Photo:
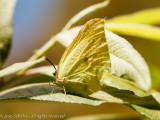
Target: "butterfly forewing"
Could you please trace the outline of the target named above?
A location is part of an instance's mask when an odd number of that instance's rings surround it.
[[[90,21],[86,23],[86,25],[82,28],[78,34],[64,53],[61,59],[58,69],[58,78],[61,79],[65,78],[66,80],[71,81],[73,80],[78,82],[82,82],[86,84],[92,82],[93,85],[94,83],[94,81],[98,81],[97,78],[97,74],[99,69],[108,69],[110,66],[109,56],[107,44],[105,37],[104,28],[104,20],[102,19],[97,19],[99,18],[91,20]]]

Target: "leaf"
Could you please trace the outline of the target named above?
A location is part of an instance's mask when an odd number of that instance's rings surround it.
[[[13,99],[29,99],[34,100],[53,101],[60,102],[73,103],[86,104],[95,106],[107,102],[111,103],[126,104],[135,104],[150,108],[160,109],[160,105],[157,102],[151,95],[143,97],[139,97],[135,95],[131,92],[126,90],[120,90],[115,88],[109,87],[109,86],[102,89],[102,91],[100,91],[89,96],[91,98],[87,98],[74,95],[67,93],[67,95],[65,95],[63,91],[64,91],[63,88],[55,84],[54,87],[48,83],[37,83],[35,84],[31,84],[23,85],[5,90],[1,92],[0,93],[0,100]],[[54,88],[54,92],[51,94],[50,94],[53,88]],[[100,100],[95,100],[95,98],[98,99]]]
[[[153,26],[149,25],[142,24],[126,23],[106,23],[106,29],[118,34],[126,35],[131,36],[143,38],[156,41],[160,41],[160,28],[158,27]]]
[[[0,65],[2,68],[2,65],[5,61],[9,53],[11,45],[11,40],[13,32],[12,24],[14,8],[16,4],[16,0],[0,0]]]
[[[25,69],[29,67],[27,66],[32,66],[45,60],[45,57],[43,57],[39,59],[34,61],[30,61],[26,62],[16,63],[0,71],[0,77],[4,77],[4,76],[12,74]]]
[[[105,34],[108,45],[109,53],[110,53],[111,69],[111,74],[113,74],[119,77],[120,77],[134,81],[135,81],[138,86],[144,90],[148,91],[150,88],[151,84],[151,80],[149,70],[146,63],[139,53],[138,53],[128,41],[121,37],[105,29]]]
[[[109,4],[110,0],[104,0],[104,2],[98,3],[87,8],[83,10],[78,13],[73,17],[71,18],[63,29],[63,31],[69,30],[69,29],[73,27],[83,19],[93,13],[105,7]]]
[[[63,92],[63,90],[60,86],[56,85],[54,85],[54,92],[51,94],[50,94],[53,88],[53,86],[48,84],[49,83],[40,83],[38,84],[32,84],[24,85],[9,89],[1,92],[0,95],[0,100],[13,99],[23,99],[34,100],[59,102],[70,103],[74,103],[90,105],[95,106],[99,105],[106,102],[115,102],[109,97],[108,99],[108,96],[104,96],[107,94],[100,94],[102,95],[107,99],[110,101],[104,100],[97,100],[90,98],[86,98],[69,94],[65,95]],[[157,105],[153,98],[149,97],[138,97],[136,98],[132,93],[122,90],[116,90],[115,88],[111,88],[109,87],[104,89],[109,91],[105,92],[106,93],[111,96],[111,95],[115,97],[116,98],[122,99],[123,103],[117,101],[116,103],[127,104],[133,108],[137,111],[145,115],[150,118],[157,118],[157,114],[159,117],[159,111],[146,108],[136,105],[135,104],[143,105],[144,106],[156,108],[160,109],[159,105]],[[100,98],[97,93],[96,97]],[[128,99],[131,102],[127,102],[127,97]],[[136,103],[134,104],[131,103]]]
[[[55,72],[55,68],[54,70],[53,66],[43,66],[41,67],[33,68],[26,71],[25,74],[26,76],[31,75],[38,74],[42,74],[47,75],[53,77],[53,73]],[[56,67],[57,69],[57,66]]]
[[[102,89],[88,96],[94,98],[104,101],[105,101],[109,103],[127,104],[134,104],[142,106],[147,108],[156,109],[160,109],[160,105],[156,99],[155,101],[155,99],[152,95],[153,93],[147,95],[147,94],[143,96],[139,96],[135,95],[132,91],[120,89],[108,86],[104,86]]]
[[[117,16],[113,18],[106,20],[106,23],[138,23],[147,24],[151,24],[155,25],[156,24],[160,24],[160,14],[159,16],[160,12],[160,8],[151,8],[153,9],[148,9],[139,11],[134,13],[125,15]]]
[[[54,92],[51,94],[50,94],[53,88],[53,85],[49,85],[49,83],[41,83],[37,84],[31,84],[20,86],[3,91],[0,94],[0,100],[11,99],[25,99],[45,101],[52,101],[59,102],[72,103],[85,104],[95,106],[99,105],[106,102],[102,101],[90,99],[85,98],[73,95],[67,94],[66,96],[63,92],[63,89],[59,86],[58,85],[54,85]]]
[[[156,92],[151,95],[156,99],[159,104],[160,104],[160,93]]]
[[[39,83],[37,84],[32,84],[24,85],[20,86],[5,90],[1,92],[0,93],[0,100],[11,99],[26,98],[34,96],[36,96],[44,94],[49,94],[52,90],[53,86],[51,85],[48,84],[50,83]],[[61,91],[62,89],[61,90],[58,86],[58,88],[55,86],[57,92]]]
[[[58,33],[55,37],[56,40],[62,45],[67,48],[76,36],[82,27],[83,26],[77,26],[79,27],[75,27],[69,30]]]
[[[153,120],[160,120],[160,110],[155,110],[146,108],[136,105],[131,104],[130,106],[137,111],[142,114]]]
[[[103,103],[105,103],[105,101],[94,100],[81,97],[73,95],[68,94],[66,95],[63,93],[57,93],[53,94],[49,95],[50,94],[43,95],[32,97],[30,97],[30,99],[35,100],[39,100],[43,101],[41,100],[48,101],[63,102],[67,103],[71,103],[84,104],[95,106],[99,105]]]

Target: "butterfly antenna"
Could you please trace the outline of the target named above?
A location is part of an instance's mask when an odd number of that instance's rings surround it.
[[[47,58],[46,59],[54,68],[56,72],[57,70],[54,64]]]

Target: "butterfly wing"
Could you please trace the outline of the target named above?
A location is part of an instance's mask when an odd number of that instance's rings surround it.
[[[99,87],[97,87],[98,81],[99,83],[97,76],[99,68],[100,69],[105,70],[103,69],[108,69],[109,66],[110,68],[110,63],[108,49],[104,31],[104,21],[105,20],[96,18],[89,21],[88,21],[78,34],[64,53],[60,61],[58,69],[58,78],[61,79],[65,79],[65,82],[68,83],[70,82],[79,83],[85,84],[85,86],[92,90],[93,90]]]

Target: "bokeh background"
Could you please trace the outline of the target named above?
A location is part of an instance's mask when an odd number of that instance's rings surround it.
[[[104,1],[102,0],[18,0],[14,16],[14,33],[11,52],[7,62],[4,67],[6,67],[14,63],[19,62],[25,61],[32,55],[35,50],[39,48],[55,34],[59,32],[64,26],[71,17],[81,10],[93,4]],[[73,116],[103,113],[126,113],[134,115],[139,115],[129,108],[121,105],[111,104],[105,104],[95,107],[85,105],[73,104],[58,103],[50,102],[46,102],[10,100],[0,101],[0,113],[7,114],[65,114],[66,118]],[[102,18],[107,17],[105,18],[110,18],[118,15],[130,13],[141,10],[156,7],[160,7],[160,0],[112,0],[108,6],[104,9],[99,11],[83,20],[81,24],[92,18],[98,17]],[[160,67],[160,43],[134,37],[123,36],[139,51],[146,61],[150,63]],[[47,57],[52,60],[54,64],[58,64],[61,56],[65,48],[59,45],[55,47],[47,53]],[[43,64],[49,64],[44,62]]]

